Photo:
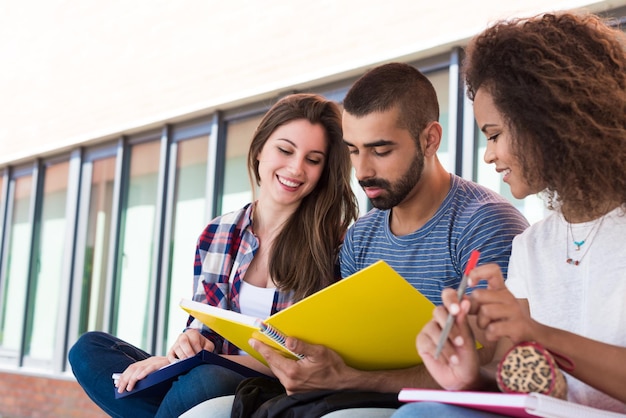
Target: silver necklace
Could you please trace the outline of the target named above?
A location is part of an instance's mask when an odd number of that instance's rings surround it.
[[[574,266],[578,266],[591,247],[593,240],[597,234],[605,217],[603,216],[595,222],[583,240],[577,241],[574,236],[572,228],[572,224],[568,222],[568,226],[566,229],[567,238],[566,255],[566,263]],[[587,247],[584,247],[583,251],[577,259],[570,255],[570,241],[575,245],[575,252],[579,252],[583,246],[587,243]]]

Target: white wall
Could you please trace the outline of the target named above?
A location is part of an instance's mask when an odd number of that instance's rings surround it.
[[[0,166],[86,143],[92,143],[167,121],[173,121],[269,97],[282,90],[301,88],[358,74],[366,67],[385,61],[414,59],[434,54],[465,43],[467,38],[484,28],[493,19],[589,5],[591,10],[598,11],[623,5],[626,1],[552,0],[481,1],[441,0],[424,5],[421,1],[317,0],[227,0],[3,0],[0,4]]]

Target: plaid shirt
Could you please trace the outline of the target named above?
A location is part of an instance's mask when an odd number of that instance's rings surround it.
[[[240,312],[239,295],[242,280],[259,247],[259,242],[252,230],[252,222],[253,204],[248,204],[242,209],[218,217],[209,223],[200,236],[197,243],[194,266],[194,301],[203,302],[224,309]],[[190,316],[187,323],[187,328],[195,328],[215,344],[215,352],[223,354],[239,354],[238,348],[226,341],[199,321]],[[293,304],[292,292],[286,292],[276,291],[271,310],[271,315]]]

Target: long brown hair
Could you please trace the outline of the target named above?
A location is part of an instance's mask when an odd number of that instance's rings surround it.
[[[515,20],[498,22],[473,39],[467,47],[464,71],[470,98],[474,99],[477,89],[484,88],[493,98],[494,104],[503,116],[511,132],[512,150],[519,160],[528,183],[545,187],[550,201],[560,206],[566,213],[599,215],[605,212],[610,204],[624,204],[626,200],[626,75],[626,38],[624,33],[593,14],[556,13]]]
[[[274,242],[269,262],[269,272],[277,287],[283,291],[293,291],[295,301],[300,299],[331,284],[335,278],[335,267],[338,251],[348,226],[355,220],[358,214],[357,205],[350,183],[351,165],[347,148],[343,143],[340,109],[337,104],[319,95],[301,93],[287,96],[278,101],[265,115],[254,134],[248,155],[248,168],[250,176],[258,186],[260,182],[257,157],[270,136],[278,127],[294,120],[303,119],[307,120],[312,124],[319,124],[325,129],[327,144],[327,156],[320,179],[313,191],[302,200],[298,208],[289,218]]]

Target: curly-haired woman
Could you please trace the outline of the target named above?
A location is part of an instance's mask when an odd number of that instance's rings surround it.
[[[437,308],[433,319],[418,336],[418,349],[430,372],[443,388],[451,390],[482,390],[495,388],[495,367],[512,346],[522,342],[532,341],[570,360],[573,366],[566,374],[569,401],[626,414],[626,252],[624,248],[626,228],[626,41],[624,33],[592,14],[556,13],[529,18],[498,22],[473,39],[468,46],[464,71],[478,126],[487,137],[486,162],[494,165],[517,199],[543,191],[553,212],[514,239],[506,286],[496,265],[485,265],[475,268],[470,275],[470,286],[486,279],[489,289],[477,289],[459,304],[455,292],[449,289],[443,293],[444,305]],[[471,333],[466,321],[467,315],[474,315],[490,340],[499,342],[492,366],[482,369],[478,363]],[[423,416],[493,416],[445,405],[415,403],[404,406],[394,417]],[[446,342],[441,355],[435,358],[434,352],[449,311],[456,315],[455,325]]]

